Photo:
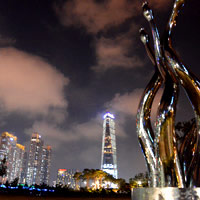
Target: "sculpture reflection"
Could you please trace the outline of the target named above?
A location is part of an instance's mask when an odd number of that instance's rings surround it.
[[[143,5],[143,13],[149,24],[152,32],[154,48],[154,54],[151,49],[148,36],[143,29],[140,32],[141,39],[145,46],[147,53],[155,67],[155,72],[151,80],[147,86],[140,101],[137,118],[137,130],[138,136],[146,161],[149,173],[150,181],[150,186],[155,187],[164,187],[168,186],[175,187],[187,187],[200,186],[200,171],[199,167],[200,161],[200,109],[199,103],[200,97],[200,88],[199,81],[182,63],[172,47],[172,42],[171,37],[172,31],[176,24],[176,20],[179,11],[183,6],[185,0],[175,0],[173,9],[163,37],[160,39],[159,33],[155,23],[153,13],[146,2]],[[175,124],[176,106],[178,101],[179,87],[179,83],[185,90],[193,108],[196,121],[191,127],[179,149],[177,145],[175,130]],[[159,105],[156,119],[155,134],[152,129],[150,119],[150,114],[153,101],[156,94],[162,83],[164,87],[163,94]]]
[[[150,117],[151,109],[154,98],[157,92],[161,85],[162,81],[162,79],[158,70],[156,69],[155,73],[146,88],[141,99],[137,116],[137,124],[138,136],[142,150],[146,159],[147,166],[149,174],[150,180],[150,186],[156,187],[157,186],[156,171],[156,162],[154,149],[153,145],[154,141],[154,134],[151,126]],[[148,55],[155,66],[155,61],[152,50],[151,49],[149,43],[148,35],[145,33],[143,29],[140,32],[141,40],[144,44]]]

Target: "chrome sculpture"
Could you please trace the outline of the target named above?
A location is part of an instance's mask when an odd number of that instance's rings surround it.
[[[138,137],[147,165],[149,176],[149,187],[177,187],[181,188],[190,187],[200,187],[200,82],[196,76],[186,67],[178,57],[172,46],[172,31],[176,24],[176,19],[181,8],[182,8],[186,0],[175,0],[171,15],[167,24],[166,29],[161,39],[155,22],[153,13],[146,1],[143,5],[143,13],[150,26],[153,38],[154,50],[151,49],[149,42],[149,37],[143,28],[140,31],[140,38],[144,45],[148,55],[155,68],[155,73],[147,86],[143,94],[139,105],[136,124],[137,128]],[[195,121],[192,125],[190,130],[185,136],[182,142],[178,147],[175,130],[175,118],[179,92],[179,87],[183,87],[186,93],[194,111]],[[158,108],[154,132],[151,124],[151,110],[154,99],[162,84],[164,87],[163,93]]]

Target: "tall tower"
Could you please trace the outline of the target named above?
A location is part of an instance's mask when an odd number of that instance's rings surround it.
[[[14,175],[15,164],[15,155],[16,149],[17,137],[12,134],[7,132],[3,132],[1,136],[0,156],[0,160],[3,160],[4,156],[6,158],[7,166],[7,175],[6,177],[9,182],[13,181],[13,178],[16,178],[12,175]]]
[[[50,177],[50,172],[51,160],[52,150],[51,146],[45,146],[47,147],[43,147],[42,155],[41,166],[40,182],[41,184],[45,183],[43,184],[49,185]]]
[[[101,169],[109,174],[111,174],[114,178],[118,178],[117,165],[116,144],[115,128],[115,124],[114,119],[115,119],[114,115],[108,112],[104,115],[103,129],[102,148],[101,167]]]
[[[31,139],[30,147],[29,151],[28,160],[28,165],[27,170],[26,181],[28,185],[40,184],[41,166],[42,155],[43,149],[43,141],[41,140],[41,136],[37,133],[33,133]]]
[[[24,156],[25,150],[25,146],[24,146],[20,144],[16,144],[15,160],[15,168],[13,176],[14,178],[18,177],[19,178],[19,182],[22,181],[20,180],[22,171],[22,167]]]
[[[19,144],[17,144],[17,137],[12,134],[8,132],[3,132],[0,138],[0,162],[5,158],[6,158],[7,174],[5,179],[3,180],[11,182],[16,178],[21,176],[22,168],[22,162],[25,148],[23,145]]]

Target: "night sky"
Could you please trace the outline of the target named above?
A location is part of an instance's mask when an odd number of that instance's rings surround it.
[[[107,111],[112,112],[116,118],[117,158],[119,177],[128,179],[137,173],[146,171],[145,162],[137,138],[135,127],[138,102],[145,87],[153,74],[154,68],[147,56],[144,48],[139,38],[138,30],[143,26],[151,34],[147,21],[143,18],[141,6],[142,1],[136,0],[22,0],[0,0],[0,132],[7,131],[14,133],[18,138],[18,142],[22,144],[29,144],[32,132],[39,132],[46,144],[51,145],[53,149],[53,154],[51,174],[51,181],[56,179],[57,169],[62,168],[83,170],[85,168],[100,168],[102,135],[103,127],[103,114]],[[200,78],[199,58],[200,46],[200,31],[199,27],[200,17],[200,0],[192,0],[187,2],[180,14],[173,36],[173,45],[183,62]],[[172,0],[149,0],[149,6],[154,9],[155,19],[161,33],[163,33],[172,5]],[[177,110],[177,121],[188,120],[194,116],[190,105],[182,89]],[[159,96],[152,111],[154,119],[158,101]]]

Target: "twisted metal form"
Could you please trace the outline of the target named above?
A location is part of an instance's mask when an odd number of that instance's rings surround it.
[[[167,26],[163,43],[164,53],[165,58],[169,64],[168,66],[168,70],[175,75],[177,79],[183,87],[190,101],[193,108],[196,121],[197,131],[197,135],[195,131],[194,133],[196,137],[196,141],[193,146],[192,148],[193,153],[191,155],[192,159],[186,174],[187,178],[185,178],[187,182],[187,186],[196,186],[196,187],[200,186],[200,178],[199,180],[200,172],[200,168],[199,170],[200,162],[200,104],[199,106],[200,98],[200,83],[197,77],[181,62],[172,46],[171,35],[172,31],[176,24],[176,19],[178,16],[179,11],[183,6],[185,2],[185,0],[176,0],[174,4],[174,7],[168,23]],[[191,138],[193,142],[193,140],[195,138]]]
[[[136,127],[137,127],[138,138],[145,157],[149,174],[150,180],[150,186],[155,187],[157,186],[156,175],[156,165],[155,154],[153,144],[154,138],[154,134],[151,126],[150,117],[151,109],[153,101],[157,92],[161,85],[162,81],[162,79],[158,70],[156,68],[156,70],[152,78],[146,88],[144,92],[140,101],[137,117]],[[140,31],[140,36],[141,40],[145,46],[148,55],[154,65],[155,65],[155,61],[154,56],[149,44],[149,40],[148,36],[145,32],[143,28]]]
[[[148,36],[143,29],[140,32],[141,39],[145,46],[147,53],[155,67],[155,73],[146,88],[141,99],[139,106],[137,118],[137,130],[139,141],[143,150],[150,176],[151,182],[150,186],[157,187],[176,186],[182,188],[192,186],[200,186],[200,108],[199,104],[200,100],[200,82],[186,67],[180,60],[172,47],[172,42],[171,37],[172,31],[176,24],[176,20],[180,9],[184,6],[185,0],[175,0],[173,9],[164,34],[161,41],[154,19],[153,13],[146,2],[143,5],[143,13],[148,22],[149,22],[152,33],[154,46],[154,54],[152,51],[149,44],[149,40]],[[191,127],[190,131],[186,135],[179,149],[176,142],[175,125],[176,105],[177,105],[179,89],[179,83],[184,88],[193,108],[196,120]],[[150,114],[153,101],[156,94],[162,83],[164,86],[164,91],[158,108],[155,133],[153,133],[150,120]]]
[[[154,47],[156,62],[159,70],[165,82],[165,86],[163,94],[158,110],[156,126],[156,135],[154,143],[158,170],[163,171],[158,178],[158,184],[160,181],[160,187],[169,186],[173,186],[178,182],[178,187],[183,187],[183,181],[182,177],[180,173],[180,166],[176,146],[174,123],[175,123],[175,115],[179,89],[175,78],[169,74],[166,66],[167,64],[164,59],[163,52],[160,41],[159,33],[154,21],[154,17],[152,11],[148,6],[146,2],[143,6],[143,12],[145,17],[149,22],[151,28],[154,41]],[[173,161],[176,160],[176,162]]]

